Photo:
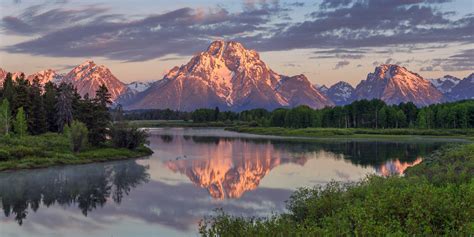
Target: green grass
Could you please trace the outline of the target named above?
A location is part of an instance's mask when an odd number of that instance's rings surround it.
[[[445,137],[474,138],[474,129],[359,129],[349,128],[345,129],[333,128],[304,128],[296,129],[292,128],[270,127],[256,127],[238,126],[236,127],[230,127],[225,129],[237,132],[264,135],[290,136],[297,137],[362,137],[360,138],[369,137],[376,137],[381,136],[385,137],[396,136],[422,136]]]
[[[274,215],[266,218],[248,218],[231,216],[221,211],[214,215],[203,220],[200,225],[200,232],[202,236],[443,236],[474,236],[474,144],[465,144],[445,148],[435,153],[419,165],[408,169],[407,174],[403,177],[394,176],[390,177],[371,176],[357,183],[343,183],[333,182],[323,187],[301,188],[293,194],[287,203],[288,213]]]
[[[132,158],[137,158],[146,156],[152,154],[151,150],[144,146],[134,150],[130,150],[122,148],[114,148],[108,145],[101,147],[87,147],[84,151],[77,153],[73,153],[70,148],[69,140],[61,134],[48,133],[40,136],[10,137],[4,137],[0,138],[0,171],[9,170],[40,168],[58,165],[73,164],[80,164]]]

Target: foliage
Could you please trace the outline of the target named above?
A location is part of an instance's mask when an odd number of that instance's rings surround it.
[[[28,132],[33,135],[39,135],[48,132],[63,132],[64,128],[70,126],[73,120],[77,120],[85,124],[89,132],[89,141],[95,145],[103,145],[107,140],[108,131],[110,127],[111,116],[108,108],[111,104],[111,96],[106,86],[102,85],[97,89],[95,98],[90,98],[86,94],[83,99],[72,84],[63,82],[57,86],[51,82],[49,82],[42,86],[36,77],[32,81],[25,79],[23,74],[14,81],[10,72],[7,75],[0,90],[1,99],[6,103],[6,107],[0,107],[0,127],[5,134],[9,127],[8,121],[9,115],[17,116],[21,107],[26,121],[26,127]]]
[[[474,100],[469,100],[450,103],[431,105],[427,107],[417,108],[414,104],[410,102],[397,105],[388,105],[384,102],[378,99],[371,100],[360,100],[344,106],[328,107],[321,109],[314,110],[306,106],[300,106],[290,109],[280,108],[270,112],[263,109],[255,109],[238,112],[231,112],[229,111],[221,112],[215,109],[198,109],[191,113],[191,117],[195,123],[213,122],[220,121],[238,121],[251,123],[261,127],[314,128],[363,128],[384,129],[395,128],[448,129],[459,129],[474,128]],[[139,111],[135,111],[133,117],[138,118]]]
[[[45,133],[45,134],[33,136],[6,136],[0,137],[0,158],[5,157],[8,159],[0,161],[0,170],[36,168],[67,164],[81,164],[102,161],[141,157],[149,155],[153,152],[146,147],[142,146],[134,150],[123,148],[116,148],[106,144],[100,148],[96,147],[86,147],[76,154],[71,149],[69,137],[55,133]]]
[[[420,165],[408,169],[406,177],[385,177],[372,176],[358,183],[347,184],[335,182],[330,183],[323,187],[307,188],[301,188],[292,195],[287,204],[288,212],[266,218],[252,218],[234,217],[221,212],[202,221],[200,225],[200,233],[204,236],[343,236],[351,235],[358,236],[378,236],[383,235],[408,236],[436,236],[440,235],[467,236],[474,234],[474,181],[473,156],[474,146],[470,144],[446,148],[432,156]]]
[[[78,152],[85,148],[87,146],[88,140],[88,130],[84,123],[77,121],[73,121],[68,131],[68,135],[71,145],[72,151],[74,152]]]
[[[147,143],[148,135],[147,131],[138,128],[124,123],[116,123],[111,129],[111,135],[112,143],[115,147],[122,148],[135,149],[144,145]]]
[[[10,123],[11,117],[10,112],[10,108],[8,99],[3,99],[2,103],[0,106],[0,130],[2,134],[7,135],[9,134],[11,124]]]
[[[23,107],[21,107],[19,108],[14,121],[13,122],[13,126],[15,134],[16,134],[21,137],[21,136],[25,136],[27,133],[27,123]]]
[[[56,119],[58,130],[60,132],[62,132],[65,126],[70,126],[73,120],[73,106],[72,108],[73,92],[74,90],[71,84],[62,83],[59,87],[58,90],[58,98],[56,104],[56,112],[57,110],[56,116],[57,114]]]

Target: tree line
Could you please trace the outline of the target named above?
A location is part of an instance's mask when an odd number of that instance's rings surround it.
[[[86,94],[83,98],[72,84],[63,82],[58,85],[48,82],[42,85],[37,77],[30,82],[23,74],[13,81],[11,73],[7,73],[6,77],[0,90],[0,132],[5,135],[9,134],[12,129],[15,134],[20,136],[29,135],[39,135],[49,132],[70,134],[73,150],[77,153],[85,143],[99,146],[105,143],[110,139],[116,146],[121,147],[134,148],[146,141],[146,133],[135,128],[130,128],[121,123],[112,123],[113,116],[122,119],[120,108],[112,114],[108,107],[112,104],[110,93],[105,85],[101,85],[97,91],[95,97],[91,98]],[[132,139],[138,140],[140,144],[136,144]]]
[[[307,106],[300,106],[293,108],[280,108],[272,111],[268,111],[264,109],[256,109],[239,112],[229,112],[231,111],[220,112],[218,108],[214,109],[199,109],[193,112],[191,116],[194,122],[231,121],[239,121],[248,122],[254,126],[263,126],[297,128],[317,127],[318,128],[371,128],[375,129],[396,128],[422,128],[426,129],[445,128],[452,128],[456,129],[469,128],[474,128],[474,100],[469,100],[456,102],[431,105],[423,108],[419,108],[410,102],[396,105],[388,105],[384,101],[377,99],[371,100],[360,100],[344,106],[328,107],[321,109],[313,109]]]

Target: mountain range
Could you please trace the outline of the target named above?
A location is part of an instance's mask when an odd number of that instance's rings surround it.
[[[462,79],[448,75],[437,79],[426,79],[404,67],[392,64],[383,64],[379,66],[355,87],[346,82],[341,81],[329,87],[312,85],[305,75],[288,76],[276,73],[265,64],[255,50],[248,49],[238,42],[232,41],[213,41],[206,50],[196,55],[186,64],[172,68],[161,80],[150,82],[134,82],[127,84],[121,82],[105,65],[98,65],[89,60],[77,66],[65,74],[59,74],[50,68],[24,77],[30,81],[37,77],[42,85],[48,82],[59,83],[64,82],[74,84],[81,96],[95,96],[95,92],[103,83],[107,86],[114,102],[122,104],[125,109],[168,109],[190,111],[200,108],[211,108],[218,107],[222,110],[242,111],[247,109],[260,108],[271,110],[281,107],[290,107],[305,105],[315,108],[348,104],[355,100],[379,98],[389,104],[397,104],[403,102],[412,102],[418,106],[424,106],[437,103],[474,98],[474,73]],[[7,72],[0,68],[0,83],[6,76]],[[15,79],[24,73],[14,72],[11,77]]]

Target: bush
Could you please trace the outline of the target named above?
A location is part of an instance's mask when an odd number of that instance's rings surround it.
[[[111,132],[111,139],[114,146],[120,148],[134,149],[148,143],[148,134],[146,130],[142,130],[135,127],[131,127],[124,123],[120,123],[112,127]]]
[[[73,121],[70,127],[67,132],[71,143],[71,148],[73,152],[78,152],[82,150],[86,145],[87,147],[88,130],[85,124],[77,121]]]
[[[474,232],[474,168],[473,164],[474,154],[474,145],[468,144],[446,148],[425,159],[420,165],[409,168],[405,177],[385,177],[372,176],[358,183],[347,184],[334,182],[322,187],[300,189],[293,194],[287,204],[288,213],[265,218],[253,218],[235,217],[221,212],[216,215],[202,221],[200,225],[200,235],[205,236],[443,236],[472,236]]]
[[[4,161],[9,159],[10,157],[10,152],[6,151],[7,150],[0,149],[0,161]]]
[[[36,149],[30,147],[22,146],[24,145],[20,145],[10,149],[10,156],[14,158],[19,159],[29,156],[37,156],[39,151]]]

